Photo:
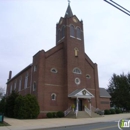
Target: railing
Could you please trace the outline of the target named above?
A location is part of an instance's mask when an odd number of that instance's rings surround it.
[[[64,116],[66,116],[70,113],[71,109],[71,105],[65,112],[64,110]]]
[[[91,110],[89,109],[85,106],[84,111],[85,109],[85,113],[86,111],[89,115],[90,117],[91,115]]]
[[[99,114],[100,115],[104,115],[104,111],[99,109],[100,108],[96,108],[92,106],[91,105],[91,110],[95,113]]]
[[[94,112],[98,109],[96,108],[92,106],[91,105],[91,110]]]

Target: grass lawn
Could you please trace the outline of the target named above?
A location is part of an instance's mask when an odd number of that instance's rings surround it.
[[[8,123],[4,122],[2,123],[0,123],[0,127],[3,126],[10,126]]]

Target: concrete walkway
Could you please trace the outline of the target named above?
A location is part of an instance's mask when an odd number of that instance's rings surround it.
[[[110,115],[106,115],[101,117],[91,118],[81,118],[77,119],[65,118],[61,118],[45,119],[37,119],[25,120],[21,120],[9,118],[6,118],[5,116],[4,121],[10,124],[12,126],[6,126],[0,127],[0,130],[24,130],[35,129],[39,129],[43,128],[43,129],[47,128],[58,127],[66,126],[77,125],[87,124],[101,122],[118,121],[118,120],[123,119],[130,118],[130,113],[126,113],[128,114],[120,114]]]

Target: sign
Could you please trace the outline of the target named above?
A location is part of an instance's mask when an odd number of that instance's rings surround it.
[[[130,129],[130,120],[126,120],[122,119],[124,120],[119,120],[118,123],[118,128],[121,130],[125,130]]]
[[[2,114],[0,114],[0,123],[4,121],[3,120],[4,115]]]

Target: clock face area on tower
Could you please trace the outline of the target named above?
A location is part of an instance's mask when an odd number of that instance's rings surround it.
[[[61,19],[59,23],[60,24],[62,24],[63,23],[63,19]]]
[[[73,17],[73,20],[76,24],[78,21],[76,17]]]

